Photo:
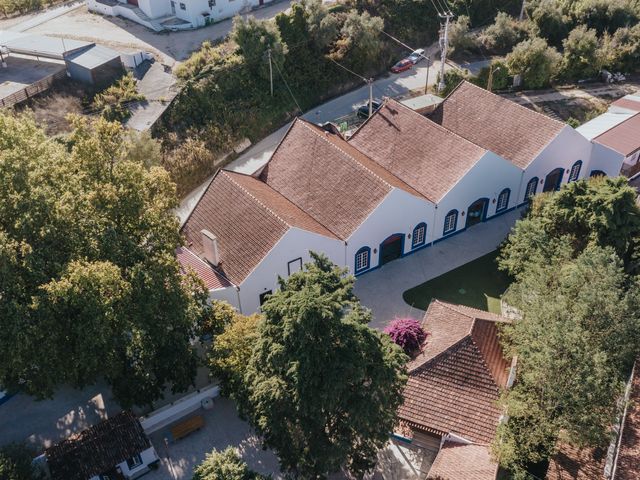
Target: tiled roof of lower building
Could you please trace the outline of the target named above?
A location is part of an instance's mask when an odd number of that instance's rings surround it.
[[[176,255],[181,267],[182,272],[193,271],[204,283],[208,290],[215,290],[229,287],[231,284],[223,275],[202,259],[185,247],[181,247],[176,250]]]
[[[45,454],[51,475],[53,480],[86,480],[94,476],[104,473],[137,454],[149,448],[151,445],[138,420],[130,411],[124,411],[109,419],[103,421],[47,449]]]
[[[565,126],[564,124],[490,92],[464,80],[436,109],[430,117],[437,123],[476,144],[501,156],[520,168],[525,169],[537,156],[560,132]]]
[[[417,427],[432,431],[456,434],[476,443],[488,444],[493,440],[501,412],[497,404],[501,387],[506,386],[509,364],[504,357],[498,341],[496,322],[506,320],[498,316],[434,300],[427,311],[423,325],[428,334],[425,352],[409,365],[409,378],[404,391],[404,402],[398,412],[399,418]]]
[[[637,114],[620,123],[594,138],[593,141],[602,145],[606,146],[627,157],[640,150],[640,113]]]
[[[606,448],[594,448],[586,447],[582,448],[574,447],[566,443],[562,443],[558,445],[558,451],[551,460],[547,471],[546,480],[605,480],[604,472],[607,454]]]
[[[387,100],[381,108],[365,122],[349,140],[351,144],[401,180],[412,187],[433,202],[438,202],[477,162],[486,153],[485,149],[446,129],[398,102],[393,100]]]
[[[488,445],[467,444],[457,443],[449,441],[444,443],[437,456],[428,474],[427,480],[495,480],[498,469],[498,464],[492,460]]]

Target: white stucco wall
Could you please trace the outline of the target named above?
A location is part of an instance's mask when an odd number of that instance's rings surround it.
[[[565,126],[554,140],[549,143],[530,164],[527,168],[519,189],[518,204],[523,203],[527,184],[531,178],[536,177],[539,179],[537,193],[542,192],[544,185],[545,177],[556,168],[563,168],[564,172],[561,184],[566,183],[568,179],[570,170],[574,163],[579,160],[583,162],[579,178],[584,178],[589,176],[589,166],[591,154],[591,144],[585,137],[569,126]]]
[[[303,264],[310,261],[309,251],[324,253],[333,262],[339,265],[344,265],[344,242],[296,228],[290,228],[248,277],[240,284],[240,312],[247,315],[259,311],[259,295],[269,290],[275,291],[277,287],[277,279],[278,275],[284,278],[288,278],[288,262],[301,257]]]
[[[591,157],[588,170],[584,175],[589,176],[592,171],[597,170],[604,171],[609,176],[618,176],[620,173],[624,159],[623,155],[607,147],[597,143],[592,143]]]
[[[171,14],[170,0],[138,0],[139,8],[148,16],[153,19],[169,15]]]
[[[487,152],[467,173],[440,201],[437,206],[434,234],[434,241],[443,237],[445,216],[452,210],[458,210],[458,215],[456,231],[464,229],[466,223],[468,207],[476,201],[483,198],[488,198],[488,204],[486,218],[488,219],[496,214],[497,197],[504,188],[511,188],[507,210],[517,205],[517,195],[522,176],[522,170],[507,160],[491,152]]]
[[[126,461],[118,465],[124,475],[128,478],[134,479],[140,476],[148,471],[149,469],[148,465],[158,460],[158,456],[155,451],[152,445],[150,448],[140,453],[142,464],[135,468],[130,470],[127,465]]]
[[[407,238],[407,234],[411,234],[416,225],[423,222],[427,224],[427,235],[426,244],[431,241],[433,217],[435,209],[434,204],[425,199],[417,197],[395,187],[384,199],[347,241],[346,256],[346,265],[352,273],[355,269],[355,255],[361,247],[370,247],[370,268],[376,268],[379,264],[380,244],[391,235],[399,233],[404,234],[404,254],[411,252],[411,239]]]
[[[209,298],[212,300],[226,301],[227,302],[237,309],[239,309],[239,299],[237,290],[235,286],[231,286],[223,289],[210,290],[209,294]]]

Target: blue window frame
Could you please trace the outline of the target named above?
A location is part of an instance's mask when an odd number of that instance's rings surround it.
[[[539,180],[538,177],[534,177],[527,183],[524,200],[529,202],[530,197],[534,196],[536,193]]]
[[[577,180],[579,177],[581,169],[582,163],[581,159],[575,162],[571,168],[568,180],[568,182],[572,182]]]
[[[506,210],[508,206],[509,202],[510,194],[510,188],[506,188],[502,190],[498,196],[496,206],[496,212],[500,212]]]
[[[450,210],[445,217],[443,233],[445,235],[452,232],[456,230],[457,226],[458,210]]]
[[[416,248],[425,244],[426,238],[427,227],[426,223],[422,222],[416,226],[413,230],[412,237],[412,248]]]
[[[370,265],[371,249],[368,247],[362,247],[356,252],[355,257],[355,270],[354,270],[356,274],[369,269]]]

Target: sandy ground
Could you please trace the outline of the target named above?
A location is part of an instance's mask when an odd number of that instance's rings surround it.
[[[204,28],[179,32],[156,33],[138,24],[122,18],[102,16],[88,12],[87,8],[84,6],[75,10],[30,29],[28,33],[57,36],[98,43],[126,53],[130,53],[141,50],[153,53],[164,64],[171,65],[184,60],[204,42],[208,40],[212,41],[224,37],[229,33],[232,23],[231,19]],[[254,11],[250,14],[258,18],[268,18],[288,8],[291,3],[287,0],[278,2]]]

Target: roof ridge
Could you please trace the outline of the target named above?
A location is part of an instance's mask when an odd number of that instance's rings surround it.
[[[476,349],[482,362],[483,367],[485,368],[486,372],[495,384],[499,392],[500,388],[501,388],[492,372],[480,347],[474,339],[472,332],[468,336],[470,338],[474,348]],[[474,318],[474,326],[476,320],[479,320]],[[478,319],[481,320],[483,319]]]
[[[460,348],[462,343],[467,340],[471,340],[473,342],[470,331],[464,336],[436,355],[428,359],[422,363],[413,367],[408,369],[408,374],[414,373],[422,369],[440,359],[454,350]]]
[[[484,147],[483,147],[451,130],[450,130],[427,117],[420,114],[414,110],[403,104],[393,99],[389,99],[396,104],[407,110],[413,114],[416,115],[425,121],[446,133],[448,133],[464,141],[477,147],[486,153],[490,151]],[[441,106],[444,102],[444,99],[440,104]]]
[[[248,176],[261,183],[265,185],[269,188],[271,188],[269,185],[256,179],[250,175],[247,175],[236,172],[231,172],[227,170],[223,170],[219,170],[235,185],[242,190],[242,191],[253,199],[264,209],[283,224],[289,228],[292,228],[292,225],[281,217],[268,206],[259,199],[236,181],[229,173]],[[272,189],[285,198],[282,194],[274,189]],[[304,213],[308,215],[305,211]]]
[[[489,94],[502,101],[509,102],[520,108],[533,113],[545,119],[558,124],[563,127],[567,125],[559,120],[554,119],[535,110],[530,109],[523,106],[513,101],[496,94],[485,89],[466,80],[464,80],[450,93],[453,93],[458,87],[464,83],[468,84],[484,92]]]
[[[314,129],[307,125],[306,120],[301,123],[308,129],[331,146],[341,152],[348,157],[354,163],[361,169],[369,173],[389,187],[392,191],[395,187],[388,182],[370,169],[361,163],[349,153],[344,150],[338,146],[328,140],[318,132]],[[368,156],[356,149],[357,150],[368,158]]]

